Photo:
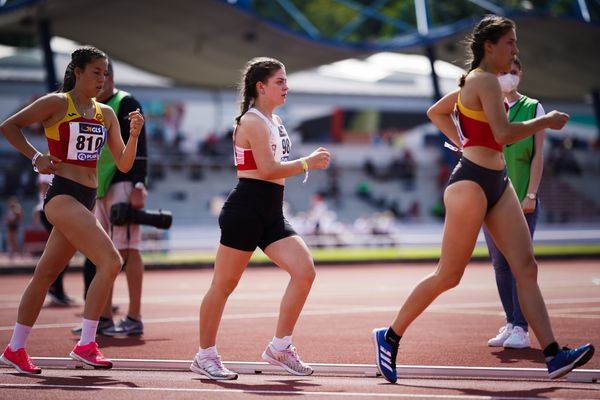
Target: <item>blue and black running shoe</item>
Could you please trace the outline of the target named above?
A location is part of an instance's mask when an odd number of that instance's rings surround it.
[[[552,379],[557,379],[567,374],[575,368],[582,366],[592,358],[595,350],[594,346],[590,343],[574,349],[572,349],[565,347],[551,360],[546,363],[547,365],[549,376]]]
[[[395,383],[397,380],[396,358],[398,350],[398,347],[386,341],[385,336],[387,328],[375,328],[372,332],[376,355],[376,363],[379,371],[388,382]]]

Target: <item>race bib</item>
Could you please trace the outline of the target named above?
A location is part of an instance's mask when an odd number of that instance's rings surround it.
[[[291,148],[291,142],[287,132],[283,125],[278,125],[277,128],[279,137],[275,138],[276,144],[274,151],[275,159],[281,161],[289,161],[290,154]]]
[[[67,159],[71,160],[86,161],[94,161],[98,160],[102,148],[106,139],[106,128],[102,125],[83,122],[70,122],[69,127],[70,131],[68,148]]]
[[[453,111],[450,115],[453,122],[457,130],[458,135],[459,137],[460,143],[463,148],[466,143],[467,143],[469,139],[464,136],[460,123],[458,107],[456,103]]]

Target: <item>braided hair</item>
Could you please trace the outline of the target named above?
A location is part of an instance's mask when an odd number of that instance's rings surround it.
[[[247,62],[242,74],[242,78],[239,86],[240,90],[240,113],[235,119],[237,124],[239,124],[242,117],[248,110],[257,98],[256,83],[261,82],[266,83],[269,78],[274,75],[274,73],[281,69],[285,69],[283,63],[275,59],[266,57],[256,57]]]
[[[74,72],[75,68],[80,68],[82,71],[91,62],[97,59],[102,58],[106,59],[108,58],[106,54],[100,50],[92,46],[85,46],[74,51],[71,55],[71,60],[66,69],[63,82],[58,92],[67,92],[73,89],[76,82],[76,78]]]
[[[467,51],[468,56],[467,61],[468,72],[462,76],[459,81],[459,86],[463,87],[467,74],[481,65],[480,64],[485,54],[484,45],[486,41],[497,43],[500,38],[510,30],[515,28],[515,24],[511,19],[491,14],[485,16],[475,27],[472,32],[465,40],[466,45],[468,46]]]

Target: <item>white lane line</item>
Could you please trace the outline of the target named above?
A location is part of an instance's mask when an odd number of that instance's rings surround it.
[[[228,393],[245,394],[278,395],[332,396],[338,397],[397,398],[434,399],[453,399],[476,400],[529,400],[540,399],[537,397],[511,397],[468,395],[436,394],[381,393],[365,392],[342,392],[283,390],[264,390],[242,389],[204,388],[172,388],[150,387],[115,387],[88,385],[63,385],[41,384],[0,384],[0,387],[4,388],[61,389],[84,390],[142,391],[159,392],[181,392],[204,393]]]

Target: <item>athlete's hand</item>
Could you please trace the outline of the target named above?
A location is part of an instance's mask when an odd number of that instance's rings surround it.
[[[139,108],[129,113],[128,118],[130,121],[130,136],[137,138],[140,134],[142,128],[144,124],[144,118],[141,113]]]
[[[534,212],[536,207],[536,200],[533,200],[527,197],[525,197],[525,198],[521,204],[522,208],[524,214],[530,214]]]
[[[330,160],[330,153],[324,147],[320,147],[312,152],[306,159],[307,164],[309,170],[318,169],[325,169],[328,167]]]
[[[558,111],[554,110],[546,114],[549,123],[548,128],[551,129],[558,130],[562,129],[569,119],[570,118],[568,114]]]
[[[58,158],[49,154],[44,154],[38,157],[35,163],[35,167],[37,168],[39,173],[44,174],[54,174],[56,171],[56,164],[57,164],[63,161]]]

